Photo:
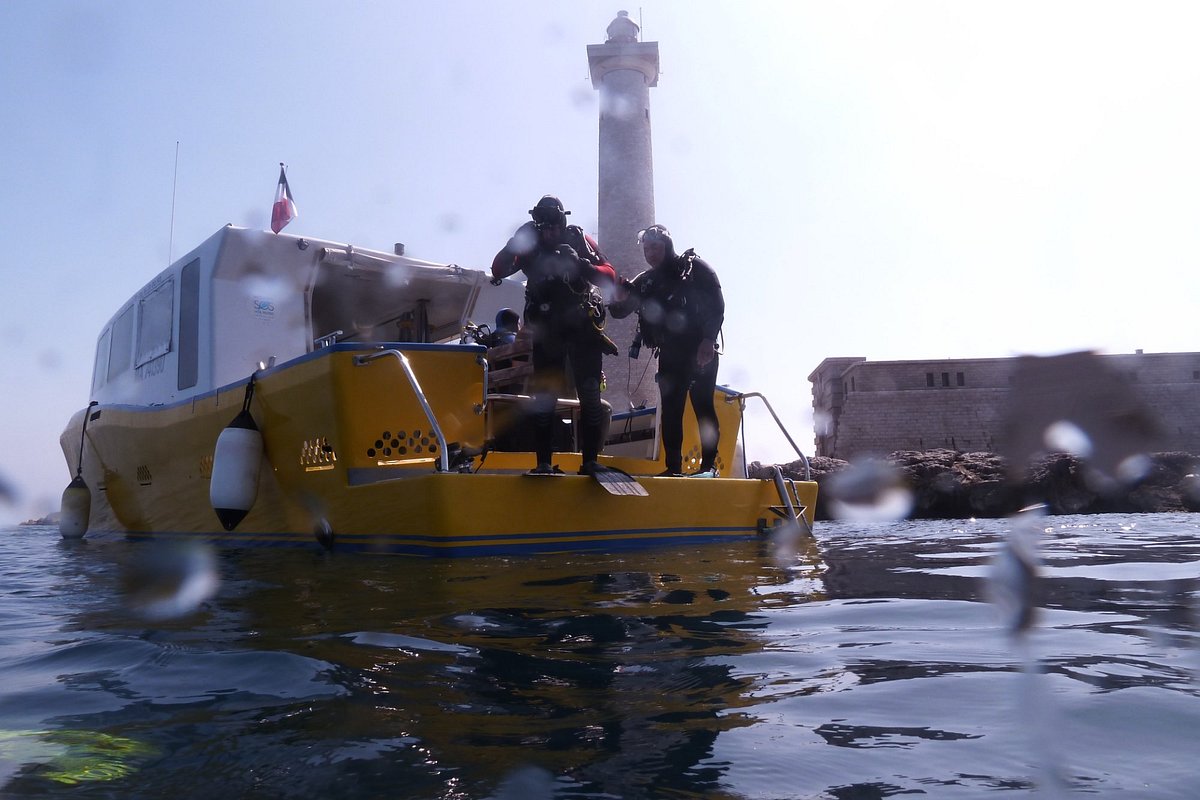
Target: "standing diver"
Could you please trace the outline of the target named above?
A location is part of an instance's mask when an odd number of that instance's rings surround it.
[[[723,324],[725,306],[721,285],[714,270],[691,249],[677,255],[669,230],[654,224],[637,235],[649,268],[630,281],[622,280],[609,310],[618,320],[635,311],[639,313],[639,326],[630,354],[634,358],[642,343],[659,351],[658,381],[661,397],[662,440],[666,466],[665,477],[682,475],[683,410],[689,394],[696,417],[701,441],[701,464],[693,477],[714,477],[720,428],[713,401],[719,361],[715,342]]]
[[[491,268],[494,283],[521,270],[527,276],[524,321],[532,336],[532,394],[537,466],[529,474],[546,475],[562,473],[552,462],[556,398],[565,395],[567,366],[569,362],[580,406],[579,440],[583,458],[580,474],[595,473],[608,413],[601,399],[602,355],[618,353],[616,346],[602,333],[605,313],[601,290],[610,290],[617,277],[591,238],[578,226],[565,224],[567,212],[558,198],[546,194],[530,211],[533,221],[524,223],[495,257]]]

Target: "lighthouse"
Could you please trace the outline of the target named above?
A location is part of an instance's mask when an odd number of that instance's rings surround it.
[[[647,267],[636,233],[655,223],[649,89],[657,85],[659,70],[658,42],[640,42],[640,27],[621,10],[608,26],[606,42],[587,46],[591,83],[599,93],[598,243],[621,278],[632,278]],[[648,350],[642,352],[639,360],[627,360],[624,351],[633,340],[636,316],[622,320],[608,319],[608,334],[622,349],[622,363],[609,378],[607,396],[616,412],[658,403],[654,378],[655,368]]]

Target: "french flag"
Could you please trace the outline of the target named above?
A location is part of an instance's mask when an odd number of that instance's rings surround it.
[[[284,163],[280,163],[281,170],[278,185],[272,210],[271,228],[274,233],[278,233],[294,218],[299,215],[286,177]]]

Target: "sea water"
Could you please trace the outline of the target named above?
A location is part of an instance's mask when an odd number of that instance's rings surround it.
[[[1037,524],[1028,626],[1014,625],[994,596],[993,562],[1017,523],[1009,520],[817,523],[817,548],[781,552],[763,543],[654,551],[617,557],[592,554],[437,561],[324,553],[320,550],[174,550],[118,540],[65,543],[54,528],[31,526],[0,530],[0,797],[374,798],[705,798],[1063,797],[1195,798],[1200,792],[1200,710],[1196,608],[1200,561],[1200,515],[1044,517]]]

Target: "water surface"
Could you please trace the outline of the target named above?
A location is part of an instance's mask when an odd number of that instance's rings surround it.
[[[826,798],[1056,796],[1195,798],[1200,717],[1195,606],[1200,568],[1200,518],[1184,514],[1044,518],[1035,625],[1024,637],[1011,636],[984,594],[989,561],[1013,523],[1003,520],[817,524],[818,550],[782,560],[765,545],[721,545],[607,557],[594,554],[432,561],[276,549],[183,553],[123,541],[63,543],[54,528],[22,527],[0,531],[0,775],[3,797],[520,798]],[[197,604],[171,596],[180,579],[210,562],[216,589]],[[188,585],[197,598],[210,593],[203,580]]]

